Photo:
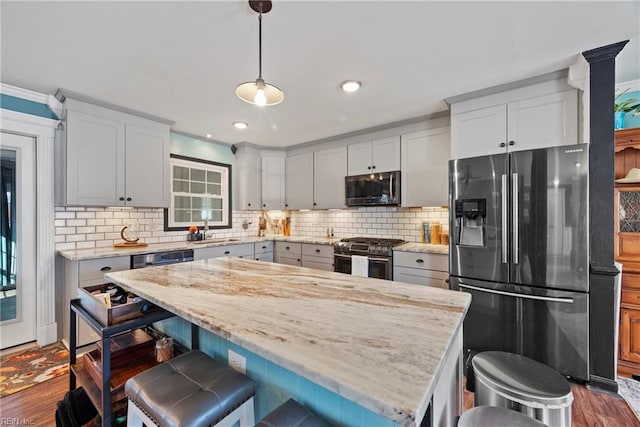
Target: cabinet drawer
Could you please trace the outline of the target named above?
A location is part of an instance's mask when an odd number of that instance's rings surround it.
[[[306,255],[303,254],[301,266],[304,267],[312,268],[327,271],[334,271],[333,257],[329,258],[325,257],[313,256]]]
[[[640,292],[640,274],[625,273],[624,271],[624,267],[623,266],[622,281],[622,287],[625,288],[629,288],[636,289]]]
[[[332,259],[334,254],[334,250],[332,245],[307,244],[302,244],[302,253],[303,257],[306,256],[315,256],[328,258]]]
[[[243,244],[224,246],[220,246],[204,248],[199,248],[194,250],[194,259],[197,260],[227,256],[234,256],[252,259],[255,251],[252,243],[247,243]]]
[[[448,274],[440,271],[428,270],[414,268],[398,267],[394,267],[393,276],[394,281],[402,282],[419,285],[437,287],[445,289],[448,289],[448,285],[446,281]]]
[[[629,290],[623,289],[622,291],[621,298],[621,303],[636,305],[640,307],[640,290]]]
[[[397,266],[403,267],[436,270],[445,272],[449,271],[449,265],[448,255],[438,254],[394,251],[394,268]]]
[[[276,255],[283,254],[290,254],[299,258],[301,254],[301,243],[296,243],[276,241],[275,244],[275,249]]]
[[[255,260],[259,261],[268,262],[272,262],[274,261],[273,252],[265,252],[263,253],[256,253],[255,256]]]
[[[278,254],[277,251],[275,257],[276,263],[277,263],[296,266],[301,266],[301,259],[299,255]]]
[[[87,280],[98,279],[103,279],[105,273],[127,270],[130,270],[131,260],[130,256],[122,256],[118,257],[96,259],[79,261],[78,273],[79,277],[78,278],[80,282]]]
[[[254,245],[254,251],[256,255],[259,254],[269,252],[273,252],[273,241],[262,241],[260,242],[255,242]]]

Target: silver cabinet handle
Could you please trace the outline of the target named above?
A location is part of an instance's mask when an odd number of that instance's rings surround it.
[[[519,263],[519,208],[519,203],[518,196],[519,198],[518,179],[518,173],[512,173],[512,200],[513,212],[512,216],[513,226],[513,253],[512,258],[514,265]]]
[[[488,293],[526,299],[545,301],[550,302],[567,303],[571,304],[574,302],[573,298],[563,298],[545,297],[532,295],[528,295],[496,290],[488,289],[460,283],[458,287],[462,288]]]
[[[508,198],[507,175],[503,173],[501,177],[502,179],[502,210],[502,234],[501,238],[502,244],[502,263],[508,263],[508,254],[507,249],[508,241],[507,232]]]

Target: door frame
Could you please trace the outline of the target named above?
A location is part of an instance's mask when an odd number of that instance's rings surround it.
[[[55,119],[50,119],[10,110],[0,109],[0,129],[5,132],[31,137],[35,139],[36,168],[36,308],[36,343],[41,346],[55,342],[58,338],[58,327],[56,319],[56,301],[62,301],[57,297],[55,275],[55,247],[54,224],[55,217],[54,194],[54,143],[56,130],[60,121]],[[28,91],[24,91],[35,97],[39,97],[39,102],[46,104],[49,96]],[[3,94],[7,85],[3,85]]]

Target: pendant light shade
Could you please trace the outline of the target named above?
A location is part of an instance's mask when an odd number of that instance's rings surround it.
[[[277,87],[264,81],[262,77],[262,14],[270,11],[272,7],[271,1],[249,1],[250,7],[259,14],[259,73],[258,78],[254,81],[250,81],[242,83],[236,87],[236,93],[238,97],[244,101],[261,107],[279,104],[284,98],[284,93]]]

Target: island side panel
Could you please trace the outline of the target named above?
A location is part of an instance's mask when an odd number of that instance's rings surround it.
[[[260,420],[271,411],[291,397],[306,406],[334,426],[355,427],[367,426],[376,427],[399,427],[400,425],[371,411],[320,386],[245,349],[203,329],[200,329],[200,349],[211,356],[219,363],[228,365],[228,350],[230,349],[246,358],[246,374],[257,383],[256,392],[254,399],[256,421]],[[157,329],[172,337],[178,342],[186,347],[190,348],[191,325],[188,321],[176,317],[154,324]]]
[[[458,417],[462,414],[463,406],[462,374],[463,370],[463,343],[462,324],[461,324],[453,339],[447,354],[444,359],[444,365],[440,377],[436,380],[436,384],[431,402],[432,410],[432,418],[431,425],[436,426],[452,426],[456,425]]]

